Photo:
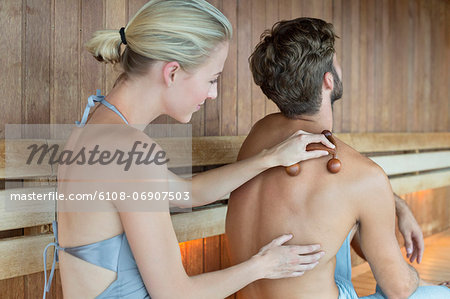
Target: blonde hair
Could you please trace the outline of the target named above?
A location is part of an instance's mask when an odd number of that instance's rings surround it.
[[[232,36],[232,26],[226,17],[216,8],[204,0],[151,0],[141,8],[125,27],[126,46],[124,52],[120,55],[121,36],[118,30],[101,30],[96,32],[86,45],[89,52],[99,61],[115,64],[120,62],[125,75],[145,73],[149,65],[156,61],[177,61],[184,70],[191,70],[201,65],[209,56],[210,52],[222,42],[230,40]]]

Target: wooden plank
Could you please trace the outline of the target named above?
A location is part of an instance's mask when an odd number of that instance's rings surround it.
[[[343,63],[344,52],[343,51],[343,37],[344,33],[343,28],[343,0],[333,0],[332,17],[332,21],[336,34],[341,37],[335,41],[335,50],[338,62]],[[333,132],[342,132],[343,113],[343,105],[344,99],[335,102],[333,106]],[[345,87],[345,82],[343,82],[343,83]]]
[[[186,266],[185,268],[187,275],[191,276],[196,275],[203,273],[203,239],[195,239],[185,244],[186,251],[185,256],[186,262]]]
[[[449,38],[448,20],[450,15],[450,1],[443,1],[435,0],[432,2],[431,33],[431,49],[433,52],[431,56],[431,60],[432,70],[430,79],[433,85],[431,92],[431,99],[436,99],[431,101],[432,108],[431,111],[434,114],[430,117],[434,122],[433,131],[450,131],[450,123],[449,118],[450,110],[448,88],[437,88],[434,86],[448,86],[448,70],[450,66],[448,50]],[[443,63],[442,58],[446,57]],[[441,38],[445,36],[448,38]],[[438,82],[438,85],[434,85]]]
[[[80,91],[79,106],[80,110],[77,114],[77,120],[80,120],[82,114],[86,106],[88,97],[91,95],[96,93],[96,89],[101,89],[101,93],[105,91],[103,86],[105,73],[103,65],[99,62],[88,52],[84,46],[93,35],[95,31],[103,29],[103,12],[104,8],[103,5],[104,1],[83,1],[81,7],[81,42],[80,65]]]
[[[230,44],[228,57],[224,67],[222,78],[222,98],[221,105],[222,103],[221,112],[221,135],[236,135],[237,131],[237,118],[236,114],[237,104],[237,40],[236,36],[237,30],[236,26],[237,22],[237,0],[227,0],[222,2],[222,12],[229,20],[233,26],[234,36]]]
[[[450,133],[445,132],[443,133],[362,133],[336,134],[338,138],[352,147],[356,150],[362,153],[391,152],[398,151],[441,149],[446,149],[450,148]],[[246,136],[213,136],[209,137],[196,137],[192,138],[192,166],[201,166],[223,164],[231,163],[235,161],[240,148]],[[25,165],[25,161],[28,159],[29,151],[25,148],[32,144],[44,144],[42,140],[17,140],[7,142],[8,164],[15,167],[8,167],[6,174],[5,171],[5,144],[0,142],[0,178],[34,177],[41,176],[48,176],[56,174],[56,167],[51,168],[46,162],[40,165]],[[161,139],[155,138],[155,140],[167,153],[172,159],[168,166],[175,167],[179,167],[186,166],[186,153],[190,153],[191,140],[187,138],[165,138]],[[48,145],[59,144],[61,149],[64,145],[62,141],[53,140],[49,140]],[[47,156],[45,161],[48,161]]]
[[[104,2],[105,4],[105,29],[110,29],[119,31],[120,27],[126,26],[126,21],[128,16],[126,12],[126,0],[109,0]],[[106,64],[105,88],[104,95],[110,92],[117,78],[120,74],[120,68],[115,67],[110,64]]]
[[[244,18],[247,17],[251,17],[251,34],[249,37],[249,41],[251,45],[251,52],[253,52],[257,44],[259,44],[261,35],[266,29],[270,29],[275,24],[266,24],[266,4],[261,1],[252,0],[251,3],[251,9]],[[252,126],[259,120],[265,116],[265,107],[267,98],[262,91],[260,87],[253,82],[251,85],[250,95],[251,97],[251,124]],[[274,0],[272,5],[277,5]],[[248,134],[249,130],[248,132],[243,134]]]
[[[237,110],[238,115],[237,128],[237,135],[245,135],[249,133],[252,125],[252,108],[253,106],[251,94],[252,82],[252,78],[249,66],[248,59],[252,52],[252,47],[253,43],[248,42],[252,39],[252,34],[251,30],[254,23],[253,16],[255,14],[255,10],[260,10],[260,7],[264,7],[262,4],[252,8],[252,4],[256,1],[239,1],[237,9],[238,10],[237,19],[238,22],[237,27],[239,28],[235,36],[236,36],[238,44],[237,61],[237,73],[238,77],[237,86],[238,103]],[[264,21],[264,14],[259,14],[258,17]],[[253,14],[251,19],[248,15],[250,11]],[[264,109],[264,105],[256,105],[260,108]],[[264,115],[264,111],[260,114]]]
[[[54,124],[73,124],[75,120],[79,119],[81,114],[79,90],[80,45],[79,14],[81,13],[79,8],[81,2],[77,0],[70,0],[66,1],[55,1],[54,6],[54,28],[53,79],[53,95],[50,107],[50,121]]]
[[[270,0],[265,0],[265,11],[266,15],[265,20],[265,29],[269,29],[279,20],[278,13],[279,9],[278,8],[278,1]],[[265,115],[275,113],[280,111],[274,102],[263,95],[265,102]],[[263,93],[260,88],[256,89],[256,84],[252,83],[252,94],[256,90],[260,89],[257,92]],[[257,44],[253,43],[253,47],[252,52]],[[254,31],[254,26],[252,23],[252,30]],[[293,4],[298,1],[294,1]],[[253,120],[252,123],[256,123]],[[258,0],[254,0],[254,2],[256,1]]]
[[[45,281],[44,276],[44,272],[38,272],[40,273],[35,273],[25,276],[26,288],[25,286],[26,294],[26,298],[29,299],[37,299],[42,298],[42,296],[44,289]],[[55,290],[56,286],[53,281],[50,291],[47,295],[48,298],[55,298]],[[48,273],[49,275],[49,270]]]
[[[444,133],[362,133],[340,134],[336,134],[337,137],[356,150],[363,153],[376,152],[402,151],[417,150],[442,149],[450,148],[450,135],[449,131]]]
[[[0,290],[2,290],[2,294],[3,298],[26,299],[24,291],[25,290],[24,281],[24,277],[20,276],[22,277],[17,277],[1,280],[0,281]]]
[[[54,238],[50,233],[45,235],[29,236],[4,239],[0,240],[0,263],[1,267],[0,274],[0,280],[18,276],[26,275],[38,272],[43,270],[42,259],[43,250],[48,243],[53,242]],[[47,268],[51,268],[53,254],[53,250],[51,250],[47,257]],[[28,250],[24,250],[25,247]]]
[[[218,235],[224,233],[225,229],[225,220],[227,208],[225,204],[220,206],[204,210],[196,211],[189,213],[184,213],[172,215],[172,222],[177,236],[178,242],[181,242]]]
[[[0,5],[0,28],[2,28],[2,33],[0,36],[0,51],[3,55],[0,55],[0,64],[2,67],[2,72],[0,72],[0,99],[2,102],[2,107],[0,110],[0,138],[5,138],[4,125],[8,123],[21,123],[22,117],[22,69],[24,66],[22,62],[22,41],[23,37],[22,18],[22,1],[3,1]]]
[[[209,237],[203,239],[203,245],[204,263],[204,267],[203,272],[210,272],[220,270],[220,260],[221,256],[220,245],[220,237],[218,234],[217,236],[213,236]]]
[[[39,140],[10,140],[0,143],[0,178],[15,178],[39,176],[49,176],[52,172],[52,167],[47,163],[43,163],[39,165],[36,162],[29,165],[25,164],[29,157],[30,151],[27,147],[34,144],[39,146],[46,144],[46,139],[41,139]]]
[[[26,202],[26,209],[32,209],[37,204],[39,209],[41,209],[43,204],[47,204],[51,207],[53,207],[53,211],[45,212],[27,212],[11,211],[6,209],[6,201],[10,199],[10,194],[27,194],[36,193],[43,194],[56,191],[56,187],[43,187],[39,188],[35,187],[31,188],[9,189],[0,191],[0,231],[9,230],[19,228],[29,227],[47,224],[52,222],[55,218],[54,203],[48,202],[49,203],[37,202]]]
[[[450,185],[450,170],[443,170],[430,173],[415,175],[408,176],[404,177],[393,178],[390,180],[392,188],[396,194],[404,194],[424,190],[428,189],[432,189],[444,187]]]
[[[50,56],[51,36],[52,32],[51,27],[51,1],[45,1],[33,0],[26,2],[27,13],[26,16],[25,41],[25,62],[24,93],[23,112],[22,123],[31,124],[50,123]],[[74,61],[75,55],[69,58]],[[45,138],[49,136],[34,136]],[[67,23],[64,27],[71,27]],[[62,44],[58,48],[65,48]],[[71,54],[66,53],[68,57]]]
[[[128,0],[128,14],[129,12],[128,18],[128,22],[138,11],[138,10],[148,2],[147,0]],[[124,24],[123,26],[125,26]]]
[[[209,100],[205,102],[204,107],[205,117],[204,136],[219,136],[221,128],[221,120],[222,114],[221,116],[222,96],[222,78],[219,78],[218,84],[217,89],[218,87],[218,95],[217,99],[213,100]],[[220,10],[221,8],[221,1],[217,0],[211,0],[207,2],[209,2],[213,5]],[[236,37],[236,32],[233,32],[233,39],[237,38]],[[231,59],[227,58],[227,61]]]
[[[358,41],[357,34],[355,31],[359,25],[355,16],[359,13],[358,8],[354,6],[354,1],[344,1],[343,4],[342,27],[342,38],[343,50],[342,60],[339,61],[342,68],[343,93],[342,102],[342,132],[352,132],[353,128],[352,123],[358,122],[359,115],[355,110],[359,107],[355,105],[360,103],[358,96],[358,71],[357,66],[359,58],[359,54],[358,47],[355,47],[354,43]]]
[[[399,155],[379,156],[369,158],[379,165],[385,171],[387,175],[394,175],[413,172],[431,170],[436,169],[440,169],[450,167],[450,151],[441,151],[437,152]]]

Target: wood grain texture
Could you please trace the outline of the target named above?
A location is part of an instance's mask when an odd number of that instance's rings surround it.
[[[448,1],[401,0],[397,1],[312,0],[265,0],[233,1],[211,0],[210,2],[227,14],[234,27],[234,35],[217,101],[210,101],[193,117],[194,136],[248,134],[249,126],[265,115],[277,111],[275,105],[265,97],[252,81],[248,68],[247,57],[259,40],[259,35],[279,20],[302,16],[320,17],[332,21],[340,38],[336,42],[336,53],[343,66],[345,97],[335,105],[334,132],[426,131],[449,131],[448,78],[449,56]],[[68,2],[49,1],[45,2],[27,1],[25,7],[19,3],[5,2],[2,6],[4,36],[8,41],[2,59],[6,71],[2,72],[3,95],[2,124],[9,122],[44,123],[71,123],[79,117],[89,95],[99,88],[105,93],[110,89],[118,73],[92,59],[84,48],[84,44],[95,30],[107,28],[118,29],[147,1],[140,0],[83,1],[72,0]],[[155,122],[166,123],[168,117],[161,117]],[[8,38],[9,34],[23,38]]]
[[[119,34],[119,29],[124,26],[126,26],[128,15],[127,13],[128,1],[124,0],[109,0],[105,1],[104,12],[105,16],[104,29],[117,30],[117,34]],[[106,64],[105,69],[106,67],[105,86],[105,94],[107,94],[112,88],[117,78],[121,72],[120,66],[116,65]]]
[[[23,70],[25,65],[22,44],[25,39],[23,31],[22,22],[23,14],[21,2],[17,1],[5,1],[0,4],[0,25],[3,31],[0,37],[0,50],[2,54],[0,57],[0,63],[2,66],[2,72],[0,72],[0,80],[1,84],[0,93],[0,100],[2,104],[0,111],[0,138],[5,138],[5,124],[10,123],[21,123],[22,119],[22,102],[23,94],[22,90],[23,78]]]
[[[76,0],[69,0],[67,1],[55,1],[54,12],[54,21],[53,74],[53,90],[52,101],[50,107],[50,117],[51,123],[58,124],[73,124],[75,120],[79,119],[81,114],[79,86],[80,78],[79,72],[80,62],[80,24],[79,22],[81,13],[80,8],[80,1]]]
[[[42,259],[43,248],[49,243],[53,241],[53,235],[49,234],[43,235],[22,237],[18,237],[6,239],[2,239],[0,242],[0,263],[2,266],[2,271],[0,271],[0,280],[34,273],[42,271],[43,268]],[[50,269],[53,255],[49,253],[47,257],[47,267]],[[27,251],[22,249],[27,248]],[[53,252],[51,249],[49,252]]]
[[[251,37],[248,39],[251,41],[250,45],[250,49],[248,58],[254,50],[256,46],[260,41],[260,37],[267,27],[266,21],[265,18],[268,8],[263,1],[248,1],[251,2],[250,9],[245,14],[244,11],[239,12],[246,15],[251,18]],[[250,123],[253,125],[260,119],[264,117],[265,113],[266,98],[262,91],[260,87],[253,83],[250,88],[251,88],[251,118]],[[238,134],[247,134],[250,130],[250,126],[246,132],[242,130]],[[277,5],[275,0],[273,5]],[[271,29],[272,25],[267,26]]]
[[[49,123],[50,119],[50,58],[51,32],[51,6],[49,1],[42,3],[42,1],[28,1],[26,6],[25,49],[25,68],[24,87],[23,110],[22,122],[31,124],[44,123]]]
[[[375,132],[450,132],[449,78],[450,44],[450,2],[445,0],[412,0],[384,1],[362,0],[245,0],[209,0],[229,17],[234,28],[234,36],[217,100],[207,101],[203,109],[196,113],[192,122],[194,136],[228,136],[248,134],[249,123],[253,124],[265,115],[278,111],[273,102],[267,99],[251,79],[249,96],[247,83],[240,82],[239,78],[248,80],[244,52],[251,52],[263,30],[271,27],[278,20],[302,16],[320,17],[333,22],[337,33],[341,38],[336,41],[336,53],[343,67],[344,100],[336,102],[334,109],[334,133]],[[79,118],[88,97],[99,87],[105,94],[111,86],[117,74],[94,60],[82,47],[93,31],[106,28],[119,29],[147,0],[69,1],[32,1],[3,1],[0,5],[0,24],[4,31],[0,38],[0,48],[3,54],[0,58],[2,66],[0,96],[2,106],[0,110],[0,137],[4,137],[4,125],[8,123],[71,123]],[[403,196],[411,207],[426,234],[432,233],[450,225],[448,211],[449,187],[410,193]],[[369,152],[372,146],[387,152],[400,143],[406,151],[417,145],[408,137],[393,136],[374,142],[361,135],[342,135],[338,137],[364,152]],[[200,254],[198,258],[189,258],[190,263],[201,263],[203,266],[184,264],[191,269],[209,269],[208,260],[215,260],[217,241],[209,243],[205,239],[202,246],[191,247],[190,256]],[[25,276],[1,281],[0,289],[7,298],[24,298],[30,294],[26,291]],[[222,159],[219,153],[209,149],[197,155],[199,161],[216,161]],[[409,177],[406,186],[399,177],[391,182],[399,182],[399,190],[406,190],[416,183],[431,182],[430,177],[416,178],[414,184]],[[227,265],[226,240],[220,235],[221,268]],[[238,149],[223,149],[224,160],[233,161]],[[424,138],[415,140],[426,148],[431,140]],[[162,115],[155,123],[167,123],[172,121]],[[4,178],[4,160],[0,164],[0,178]],[[250,26],[251,42],[244,40]],[[251,103],[251,114],[249,119],[248,103]],[[3,157],[5,151],[0,151],[0,162]],[[62,293],[59,285],[57,292]],[[240,146],[239,140],[234,146]]]
[[[222,94],[221,109],[221,135],[237,135],[237,65],[237,55],[238,47],[236,38],[237,26],[236,28],[237,20],[237,0],[228,0],[222,2],[222,12],[230,21],[233,27],[233,32],[235,32],[235,36],[230,43],[227,61],[224,67],[222,78],[222,85],[221,90]]]
[[[238,117],[237,135],[242,135],[246,134],[250,131],[252,124],[252,108],[256,106],[263,110],[260,116],[264,115],[264,105],[253,105],[252,100],[252,79],[248,64],[248,59],[253,49],[252,44],[248,42],[252,37],[252,24],[255,24],[254,15],[259,16],[264,22],[264,14],[261,14],[260,7],[265,8],[265,6],[261,5],[252,8],[252,1],[239,1],[237,9],[238,10],[237,25],[239,29],[236,33],[237,42],[239,46],[237,54],[237,85],[238,103],[237,107]],[[249,18],[247,14],[242,13],[242,11],[248,12],[252,10],[252,18]]]
[[[86,106],[88,97],[91,95],[96,93],[96,89],[100,89],[104,94],[105,90],[104,82],[105,68],[85,49],[85,45],[96,31],[103,28],[103,21],[104,1],[81,1],[81,38],[80,51],[81,49],[80,58],[80,82],[79,113],[76,120],[79,120]]]
[[[219,79],[217,89],[218,87],[218,97],[213,100],[206,100],[204,107],[205,119],[204,136],[217,136],[221,134],[221,126],[222,116],[221,112],[222,102],[222,97],[223,75]],[[222,5],[222,0],[211,0],[207,2],[209,2],[213,5],[220,10]],[[233,29],[233,39],[236,39],[237,32]],[[227,62],[228,60],[231,58],[227,58]]]
[[[205,166],[231,163],[236,161],[239,150],[246,136],[209,136],[207,137],[181,138],[155,138],[156,142],[166,151],[168,157],[172,157],[169,166],[174,167],[190,166],[186,161],[192,150],[192,166]],[[361,153],[376,153],[400,151],[427,150],[442,150],[450,148],[450,133],[347,133],[335,134],[338,138]],[[50,148],[54,145],[59,145],[59,153],[63,148],[64,142],[60,140],[32,139],[28,140],[12,140],[5,143],[0,143],[0,178],[46,177],[55,175],[57,170],[55,164],[51,167],[48,162],[53,150],[48,151],[40,166],[36,163],[41,154],[36,155],[31,164],[27,165],[26,162],[29,158],[30,150],[26,148],[32,144],[42,145],[47,144]],[[3,159],[7,153],[8,161]]]
[[[418,272],[421,278],[429,282],[436,284],[447,281],[450,276],[450,229],[425,239],[425,245],[426,249],[424,253],[423,262],[419,265],[415,264],[413,265]],[[357,273],[357,275],[352,276],[352,281],[359,296],[367,296],[374,293],[376,282],[371,271],[367,264],[366,269],[363,273]],[[404,248],[402,251],[403,255],[405,254]]]

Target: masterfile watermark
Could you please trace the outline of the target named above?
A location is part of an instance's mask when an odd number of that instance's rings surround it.
[[[62,212],[96,212],[125,211],[129,212],[168,211],[183,212],[192,210],[192,189],[190,177],[192,177],[192,129],[190,125],[169,124],[141,126],[97,124],[83,126],[46,124],[38,125],[7,125],[5,127],[5,162],[4,175],[7,179],[5,183],[5,191],[0,199],[5,202],[5,210],[15,212],[51,212],[56,210]],[[26,183],[21,183],[24,178]]]
[[[30,151],[26,164],[30,166],[38,153],[36,164],[41,165],[47,156],[47,163],[51,165],[57,164],[62,165],[70,165],[74,164],[81,165],[87,164],[92,165],[98,164],[103,165],[107,165],[115,162],[118,165],[124,165],[124,170],[128,171],[133,163],[137,165],[149,165],[153,163],[156,165],[162,165],[167,164],[170,160],[166,158],[166,152],[162,150],[155,151],[156,143],[149,144],[139,141],[135,141],[130,151],[126,152],[116,149],[113,153],[109,150],[100,150],[100,145],[96,145],[90,150],[84,146],[76,152],[75,151],[66,149],[59,151],[61,145],[55,144],[50,146],[47,144],[32,144],[27,147]],[[140,146],[143,150],[137,150]],[[88,153],[88,158],[86,153]]]

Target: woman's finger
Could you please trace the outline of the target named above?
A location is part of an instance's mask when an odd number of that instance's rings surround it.
[[[312,135],[312,133],[301,130],[296,131],[292,136],[291,134],[291,137],[301,135]]]
[[[278,237],[271,242],[274,246],[280,246],[291,239],[292,239],[293,235],[291,234],[286,234],[279,237]]]
[[[323,251],[314,254],[304,255],[300,255],[300,257],[299,259],[300,263],[305,264],[313,263],[317,261],[322,257],[323,257],[324,253]]]
[[[304,135],[300,137],[307,143],[306,145],[310,144],[311,143],[319,143],[319,142],[328,147],[334,149],[335,147],[335,145],[328,140],[323,134],[317,134],[313,135]]]
[[[319,244],[316,244],[312,245],[289,245],[290,248],[292,252],[299,255],[306,254],[315,253],[319,250],[321,246]]]
[[[329,155],[329,152],[321,150],[316,150],[314,151],[308,151],[304,153],[304,160],[312,159],[321,157]]]

